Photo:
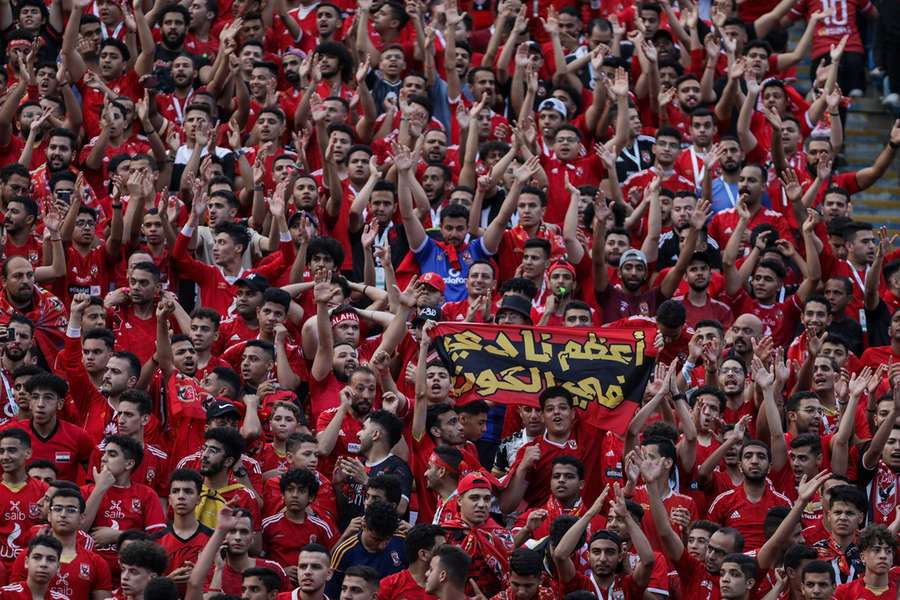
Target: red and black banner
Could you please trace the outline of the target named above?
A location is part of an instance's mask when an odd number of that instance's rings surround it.
[[[653,367],[652,346],[655,329],[594,329],[543,327],[508,327],[489,324],[455,323],[438,323],[432,331],[437,352],[450,369],[454,395],[463,403],[480,399],[503,404],[520,404],[537,406],[540,393],[549,386],[560,385],[574,394],[576,406],[584,411],[581,417],[594,427],[622,433],[640,404],[643,392]]]

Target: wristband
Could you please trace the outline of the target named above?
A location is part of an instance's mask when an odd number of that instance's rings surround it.
[[[676,402],[682,400],[686,401],[688,399],[687,398],[686,394],[682,393],[677,393],[672,396],[672,400]]]
[[[280,236],[279,239],[281,243],[291,242],[293,238],[292,237],[290,231],[286,232],[282,231],[284,232],[280,232]]]
[[[895,150],[900,149],[900,142],[897,143],[893,142],[889,142],[888,144],[891,148]]]
[[[73,327],[69,326],[66,331],[66,336],[70,338],[81,338],[81,327]]]
[[[180,233],[186,237],[190,237],[193,235],[194,231],[194,227],[191,226],[187,224],[185,224]]]
[[[683,366],[683,369],[686,370],[691,371],[696,368],[696,364],[687,360],[686,360]]]
[[[111,208],[115,210],[116,209],[122,209],[123,205],[120,203],[113,203],[112,205],[111,203]]]

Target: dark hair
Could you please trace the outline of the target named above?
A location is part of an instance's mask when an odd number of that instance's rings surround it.
[[[105,46],[111,46],[117,49],[122,56],[122,58],[125,63],[129,62],[131,57],[129,49],[125,43],[115,38],[107,38],[100,42],[98,47],[98,51],[102,51]]]
[[[383,473],[369,479],[367,486],[368,489],[377,489],[385,492],[385,502],[396,507],[400,502],[402,498],[402,487],[400,479],[397,475],[387,473]]]
[[[314,473],[306,469],[292,468],[280,477],[279,488],[283,495],[289,485],[295,485],[308,491],[310,502],[314,499],[319,489],[320,484]]]
[[[804,561],[815,560],[819,557],[816,549],[811,547],[800,544],[795,544],[788,547],[784,555],[783,562],[785,567],[797,570]]]
[[[57,468],[56,464],[48,460],[44,459],[36,459],[32,460],[27,464],[26,471],[33,469],[49,469],[53,470],[55,477],[57,474]]]
[[[157,575],[162,575],[165,571],[168,564],[168,557],[166,552],[160,545],[148,540],[136,540],[119,549],[119,558],[122,565],[140,567],[151,571]]]
[[[711,385],[704,385],[695,390],[691,398],[693,403],[697,402],[701,396],[713,396],[718,400],[720,413],[724,412],[727,402],[727,398],[721,390]]]
[[[159,282],[161,277],[161,273],[159,268],[156,264],[151,261],[143,261],[139,262],[132,266],[132,271],[137,270],[141,270],[150,273],[155,282]]]
[[[558,386],[551,386],[545,389],[539,396],[539,404],[542,411],[546,403],[549,399],[561,397],[565,399],[570,408],[574,408],[574,396],[566,388],[556,385]]]
[[[374,501],[366,508],[364,518],[365,527],[380,538],[387,539],[393,536],[397,530],[400,520],[397,514],[395,506],[389,503],[381,501]]]
[[[549,536],[549,542],[554,545],[558,545],[567,531],[577,522],[578,518],[572,515],[561,515],[553,520],[550,525]],[[584,545],[586,536],[586,532],[582,532],[576,547],[580,547]]]
[[[443,223],[447,219],[455,218],[468,220],[469,212],[465,206],[458,204],[451,204],[441,209],[440,219],[440,223]]]
[[[196,471],[192,469],[180,468],[173,471],[169,478],[169,488],[176,481],[186,482],[187,481],[194,483],[197,489],[198,494],[202,492],[203,480],[202,476]]]
[[[684,326],[686,319],[686,311],[684,306],[680,301],[669,299],[661,304],[657,309],[657,323],[674,329]]]
[[[317,444],[318,442],[315,436],[308,433],[296,432],[289,435],[285,443],[285,446],[288,453],[293,453],[298,447],[304,443],[308,443]]]
[[[541,250],[547,259],[549,259],[552,253],[552,247],[549,241],[545,239],[539,238],[533,238],[526,241],[524,245],[525,250],[533,248],[537,248]]]
[[[837,502],[841,502],[853,505],[864,515],[867,511],[867,499],[865,494],[857,487],[853,485],[838,485],[829,489],[828,494],[828,506],[831,507]]]
[[[439,558],[440,564],[440,568],[446,572],[451,583],[457,587],[462,588],[466,586],[471,559],[467,553],[457,546],[445,544],[435,550],[434,555]]]
[[[225,234],[229,236],[235,245],[239,245],[242,247],[242,251],[247,249],[250,242],[250,236],[246,227],[237,223],[229,222],[225,222],[216,226],[214,231],[216,235]]]
[[[312,257],[318,254],[323,254],[331,257],[336,267],[340,267],[344,259],[344,252],[341,243],[333,238],[325,236],[318,236],[312,238],[309,242],[306,253],[307,263],[309,263]]]
[[[755,558],[739,553],[733,553],[725,556],[723,563],[727,562],[737,564],[743,575],[748,579],[752,579],[756,580],[758,576],[758,566]]]
[[[812,560],[804,565],[801,569],[801,582],[807,574],[827,574],[832,585],[836,583],[833,569],[830,563],[820,560]]]
[[[456,405],[457,414],[477,415],[489,413],[490,408],[485,400],[476,400]]]
[[[85,499],[80,491],[67,488],[59,488],[51,495],[49,505],[52,506],[54,500],[58,498],[74,498],[78,501],[79,511],[83,513],[85,509]]]
[[[561,455],[554,458],[551,465],[551,472],[554,465],[561,465],[570,466],[575,468],[579,480],[583,480],[585,471],[584,464],[578,459],[572,456],[566,455]]]
[[[811,452],[816,455],[820,455],[822,452],[822,446],[821,439],[818,433],[807,432],[799,435],[792,439],[790,445],[791,450],[806,447],[810,447]]]
[[[537,288],[534,282],[529,279],[521,277],[514,277],[507,280],[501,285],[500,290],[501,295],[504,295],[509,292],[515,292],[525,296],[530,300],[533,300],[537,294]]]
[[[216,375],[220,382],[232,388],[233,391],[230,398],[236,398],[241,389],[241,382],[240,377],[233,369],[226,367],[216,367],[212,372],[212,374]]]
[[[377,410],[372,412],[368,415],[367,420],[376,425],[387,435],[388,444],[390,449],[402,439],[403,429],[403,423],[397,416],[390,412],[385,410]]]
[[[134,465],[131,470],[133,473],[140,465],[144,456],[144,449],[141,442],[127,436],[116,434],[106,435],[103,441],[104,449],[111,443],[116,444],[121,449],[124,456],[127,460],[134,460]]]
[[[509,564],[510,571],[518,575],[527,577],[540,576],[543,571],[543,558],[540,553],[528,548],[519,547],[510,555]]]
[[[414,526],[408,530],[405,539],[405,553],[408,564],[411,565],[418,560],[418,553],[422,550],[430,550],[434,548],[436,542],[436,538],[446,536],[446,531],[442,528],[436,525],[423,523]]]
[[[689,524],[687,531],[695,529],[700,529],[707,532],[711,535],[718,531],[720,527],[718,523],[703,519],[699,519]]]
[[[26,448],[32,448],[32,443],[29,434],[24,430],[18,427],[13,427],[11,428],[0,431],[0,441],[10,438],[17,440]]]
[[[379,586],[380,574],[377,570],[370,566],[364,565],[352,565],[344,572],[345,579],[352,576],[361,578],[369,585],[373,587],[377,590]]]
[[[266,340],[258,339],[252,339],[247,341],[245,345],[245,349],[253,347],[260,348],[270,356],[270,360],[275,361],[276,354],[274,344]]]
[[[245,447],[244,439],[236,429],[229,427],[218,427],[207,430],[204,434],[204,440],[211,440],[221,443],[224,449],[225,459],[232,458],[233,460],[232,466],[240,459]]]
[[[242,571],[242,578],[245,579],[249,577],[257,577],[261,581],[267,592],[279,591],[281,587],[281,576],[272,569],[264,567],[252,567]]]
[[[657,130],[655,138],[658,139],[661,137],[667,137],[676,139],[680,144],[683,140],[681,132],[677,129],[673,127],[669,126],[662,126]]]
[[[784,280],[787,274],[784,266],[780,263],[774,260],[770,259],[764,259],[756,266],[757,270],[761,268],[765,268],[771,270],[779,279]]]
[[[174,581],[170,577],[162,576],[150,579],[145,587],[143,596],[145,600],[179,600],[180,595],[177,587]]]
[[[128,389],[123,391],[120,397],[120,402],[123,401],[130,402],[136,405],[140,415],[150,415],[152,411],[152,400],[148,393],[142,390],[136,389]]]
[[[31,394],[38,389],[48,390],[56,394],[59,400],[64,399],[69,389],[68,383],[63,379],[56,375],[48,373],[42,373],[31,376],[25,384],[25,390]]]
[[[82,337],[82,344],[88,340],[93,339],[103,341],[108,350],[112,351],[115,346],[116,339],[114,333],[106,328],[100,327],[91,329],[85,332]]]
[[[61,556],[63,548],[61,542],[56,538],[50,535],[42,534],[34,537],[28,544],[26,556],[30,556],[34,548],[38,546],[48,547],[54,551],[58,558]]]
[[[455,409],[448,403],[443,402],[428,407],[426,418],[426,431],[430,432],[431,428],[439,426],[440,418],[447,413],[456,413]]]
[[[190,314],[191,319],[206,319],[213,323],[215,329],[218,330],[221,322],[221,315],[215,310],[205,307],[195,307]]]

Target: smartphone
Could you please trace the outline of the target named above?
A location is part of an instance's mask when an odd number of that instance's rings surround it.
[[[57,195],[58,199],[66,204],[70,204],[71,194],[72,196],[72,190],[59,190],[56,195]]]

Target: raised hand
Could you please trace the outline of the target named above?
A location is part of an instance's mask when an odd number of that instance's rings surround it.
[[[701,231],[712,213],[711,203],[705,199],[700,199],[695,206],[690,218],[691,225],[696,230]]]

